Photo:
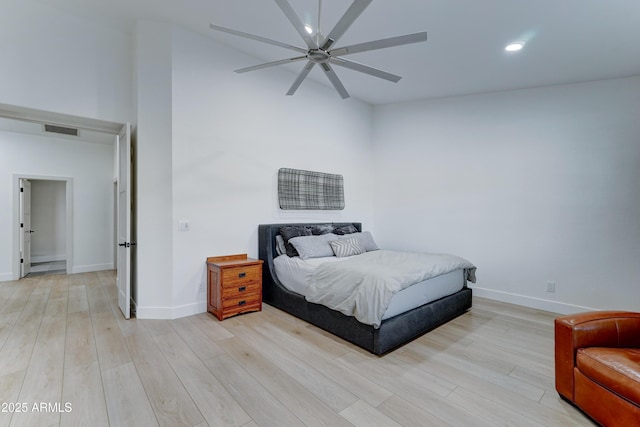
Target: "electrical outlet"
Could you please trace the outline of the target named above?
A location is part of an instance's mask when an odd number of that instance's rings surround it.
[[[556,289],[556,283],[551,281],[547,281],[549,282],[546,282],[546,292],[553,293],[555,293]]]
[[[184,220],[180,220],[178,226],[179,224],[179,231],[188,231],[189,229],[189,221]]]

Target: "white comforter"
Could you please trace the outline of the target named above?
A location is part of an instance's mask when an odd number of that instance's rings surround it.
[[[383,314],[386,310],[393,295],[399,291],[416,283],[459,269],[467,269],[467,280],[475,283],[475,266],[465,259],[456,256],[444,254],[432,254],[378,250],[353,257],[342,262],[321,264],[310,277],[308,291],[306,298],[309,302],[321,304],[355,318],[361,322],[379,328]]]

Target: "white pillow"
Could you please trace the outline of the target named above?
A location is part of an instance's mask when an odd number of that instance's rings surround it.
[[[349,238],[345,238],[333,241],[330,242],[330,245],[334,252],[336,257],[340,258],[350,256],[362,254],[366,252],[365,249],[360,246],[356,237]]]
[[[379,248],[375,242],[371,233],[367,231],[363,232],[359,232],[345,235],[338,236],[338,238],[343,239],[355,238],[360,246],[367,252],[372,251],[378,250]]]
[[[334,252],[329,243],[330,242],[338,239],[338,236],[332,233],[329,233],[321,235],[305,236],[300,236],[289,239],[289,243],[291,243],[298,253],[301,259],[328,257],[334,256]]]
[[[277,235],[275,239],[276,239],[276,249],[277,255],[281,255],[286,254],[286,249],[284,240],[282,236],[281,235]]]

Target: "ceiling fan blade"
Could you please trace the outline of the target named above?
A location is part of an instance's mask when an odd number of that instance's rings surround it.
[[[234,35],[269,44],[296,51],[300,53],[306,53],[308,49],[305,49],[295,46],[283,43],[270,39],[235,30],[227,28],[212,24],[210,24],[210,28],[214,30],[228,33]]]
[[[401,76],[395,75],[375,68],[352,61],[339,58],[332,58],[328,61],[332,64],[340,66],[364,73],[396,83],[401,79]]]
[[[321,63],[320,65],[323,70],[328,78],[342,98],[343,99],[349,98],[350,96],[346,89],[334,71],[329,64],[325,63]]]
[[[317,49],[318,47],[316,42],[307,32],[304,24],[298,16],[287,0],[274,0],[303,39],[307,45],[309,49]]]
[[[321,45],[322,50],[328,50],[348,29],[366,8],[370,4],[372,0],[355,0],[343,15],[338,22],[326,37]]]
[[[235,70],[236,73],[242,73],[270,67],[286,64],[298,61],[307,59],[306,56],[299,56],[301,57],[296,57],[280,60],[270,62],[257,65]]]
[[[293,95],[315,65],[315,63],[310,61],[308,61],[307,66],[306,64],[302,71],[298,76],[286,94],[287,95]]]
[[[427,39],[427,32],[420,32],[411,34],[373,41],[347,46],[331,50],[330,53],[333,56],[341,56],[356,53],[380,49],[426,41]]]

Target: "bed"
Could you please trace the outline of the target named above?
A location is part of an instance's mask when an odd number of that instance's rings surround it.
[[[297,223],[293,224],[259,224],[259,257],[264,261],[263,276],[263,301],[268,304],[306,321],[377,355],[384,354],[445,323],[464,313],[472,306],[472,290],[466,286],[468,275],[466,270],[459,274],[457,291],[427,303],[392,316],[383,317],[381,322],[377,326],[360,322],[354,316],[349,316],[320,304],[309,302],[303,294],[293,291],[283,284],[276,273],[275,259],[280,255],[276,238],[280,233],[281,228],[290,226],[317,227],[327,226],[327,223]],[[359,232],[363,231],[360,223],[331,223],[331,226],[336,228],[352,226]]]

